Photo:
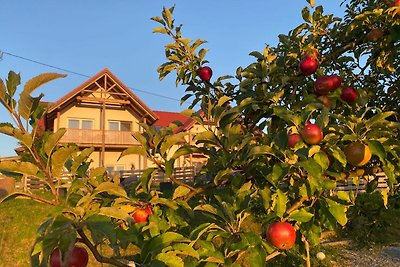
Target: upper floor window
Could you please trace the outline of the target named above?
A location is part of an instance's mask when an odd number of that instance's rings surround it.
[[[71,129],[93,129],[93,120],[85,119],[77,119],[73,118],[75,119],[68,119],[68,128]]]
[[[109,130],[120,131],[132,131],[132,123],[128,121],[110,121],[109,120],[108,125]]]

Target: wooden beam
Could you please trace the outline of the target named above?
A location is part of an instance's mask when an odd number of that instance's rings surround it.
[[[105,102],[103,102],[102,109],[102,141],[101,158],[101,167],[105,167],[105,129],[106,117],[105,110],[106,110],[105,106]]]
[[[78,95],[77,100],[85,102],[92,102],[99,103],[99,102],[103,103],[120,104],[128,104],[132,103],[128,100],[116,99],[98,98],[84,97],[79,96]]]

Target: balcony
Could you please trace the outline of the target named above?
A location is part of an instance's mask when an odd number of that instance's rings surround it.
[[[101,130],[96,130],[74,129],[67,129],[65,135],[59,140],[63,143],[74,143],[80,146],[101,146],[103,142],[102,133],[104,132]],[[119,131],[105,130],[105,145],[108,147],[126,147],[132,145],[139,144],[132,136],[130,131]]]

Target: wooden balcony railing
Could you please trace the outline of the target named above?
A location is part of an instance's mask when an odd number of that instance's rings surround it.
[[[102,135],[104,131],[100,130],[95,130],[73,129],[67,129],[67,131],[60,141],[64,143],[74,143],[84,145],[101,145],[103,141]],[[131,132],[127,131],[117,131],[105,130],[105,145],[132,145],[139,143],[132,137]]]

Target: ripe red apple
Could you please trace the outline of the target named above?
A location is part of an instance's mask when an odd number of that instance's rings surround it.
[[[384,34],[383,30],[375,28],[371,30],[367,35],[367,40],[371,42],[375,42],[379,40]]]
[[[137,223],[146,222],[149,216],[148,210],[139,208],[134,212],[132,216],[136,224]]]
[[[75,246],[74,246],[71,252],[71,253],[67,266],[70,267],[86,267],[88,263],[89,259],[89,257],[87,251],[83,247]],[[59,249],[57,247],[52,253],[50,257],[50,267],[61,267],[61,254]]]
[[[351,87],[347,87],[342,89],[342,92],[340,96],[342,100],[350,104],[354,102],[357,98],[357,94],[355,89]]]
[[[400,0],[396,0],[392,2],[391,7],[399,7],[400,5]],[[395,14],[395,16],[400,16],[400,10],[397,10]]]
[[[310,75],[314,73],[315,73],[318,68],[319,65],[317,59],[307,56],[299,63],[299,71],[305,75]]]
[[[318,77],[315,83],[314,88],[314,92],[318,95],[327,95],[329,92],[334,90],[340,87],[342,81],[340,76],[336,75],[331,75],[327,76],[322,76]]]
[[[295,134],[290,134],[288,137],[288,147],[290,148],[294,148],[297,143],[301,141],[302,141],[302,139],[300,135],[301,134],[293,133]]]
[[[209,81],[211,79],[212,75],[212,69],[210,67],[206,66],[204,66],[199,69],[197,73],[198,75],[201,79],[201,80],[205,81]]]
[[[273,245],[278,249],[287,250],[293,247],[295,243],[296,239],[296,231],[292,225],[286,222],[276,222],[271,224],[268,228],[267,233],[267,238],[271,243]]]
[[[339,75],[333,74],[334,75],[330,75],[330,79],[332,80],[332,86],[331,91],[335,90],[340,87],[342,83],[342,79]]]
[[[323,133],[321,129],[318,125],[314,124],[309,124],[304,127],[301,132],[301,135],[304,141],[308,144],[313,145],[318,144],[322,141],[323,137]]]
[[[149,215],[153,214],[153,211],[151,206],[149,205],[145,208],[146,211]]]

